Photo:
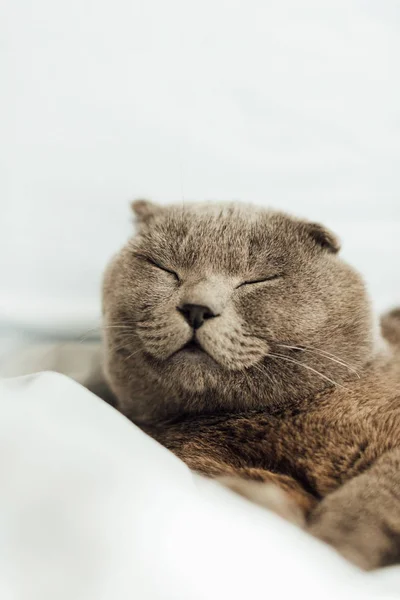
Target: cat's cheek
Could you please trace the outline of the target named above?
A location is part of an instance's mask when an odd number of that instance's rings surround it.
[[[203,348],[214,360],[224,368],[232,371],[236,371],[245,369],[259,361],[267,354],[269,348],[266,341],[251,335],[247,323],[238,314],[233,304],[229,304],[222,315],[214,319],[209,320],[197,331],[196,336],[198,341]]]
[[[315,302],[308,304],[303,303],[292,304],[282,299],[281,303],[258,314],[258,318],[255,326],[257,331],[261,333],[265,330],[265,335],[270,339],[276,341],[285,341],[293,343],[299,343],[304,342],[309,339],[313,339],[315,335],[322,331],[327,320],[328,314],[323,302]]]
[[[159,360],[166,360],[183,347],[192,338],[192,331],[188,324],[181,317],[175,310],[168,319],[164,314],[154,314],[153,318],[136,325],[136,333],[141,343],[144,352]]]

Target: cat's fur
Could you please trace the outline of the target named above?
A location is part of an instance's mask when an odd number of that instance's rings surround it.
[[[383,323],[384,340],[374,320],[361,276],[338,257],[339,244],[335,236],[323,227],[276,212],[243,205],[196,205],[160,207],[142,200],[133,204],[140,230],[113,260],[105,274],[103,302],[104,314],[105,373],[121,411],[182,458],[192,468],[208,476],[220,477],[232,488],[298,522],[304,514],[307,528],[365,569],[400,561],[400,316],[395,310]],[[207,305],[218,317],[207,319],[194,335],[202,349],[184,349],[194,333],[179,309],[185,304]]]

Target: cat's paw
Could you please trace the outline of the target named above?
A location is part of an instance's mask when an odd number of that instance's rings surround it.
[[[399,534],[392,531],[389,526],[378,520],[374,519],[374,516],[367,512],[363,512],[361,508],[350,510],[348,506],[330,506],[326,499],[310,515],[307,529],[311,534],[334,547],[345,558],[362,569],[369,570],[397,563],[399,556]]]
[[[305,527],[305,511],[293,497],[275,484],[245,479],[234,476],[222,476],[217,478],[220,483],[231,490],[254,503],[275,513],[287,520],[301,527]]]

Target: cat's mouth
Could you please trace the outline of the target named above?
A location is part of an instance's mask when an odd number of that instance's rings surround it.
[[[194,335],[191,339],[180,348],[171,355],[170,358],[183,358],[191,362],[200,362],[212,360],[213,363],[215,361],[210,355],[203,347]]]
[[[195,337],[192,338],[192,339],[188,341],[185,345],[178,350],[179,353],[183,352],[192,353],[203,353],[207,354],[207,353],[203,348]]]

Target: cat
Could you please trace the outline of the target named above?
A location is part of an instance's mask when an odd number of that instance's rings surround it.
[[[394,310],[379,323],[373,314],[362,277],[340,258],[338,237],[321,225],[251,205],[210,203],[162,206],[143,200],[133,202],[138,231],[106,268],[103,289],[104,373],[121,411],[200,474],[215,478],[254,501],[305,527],[311,534],[328,543],[359,567],[369,569],[400,562],[400,310]]]

